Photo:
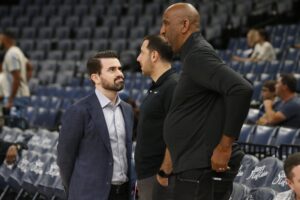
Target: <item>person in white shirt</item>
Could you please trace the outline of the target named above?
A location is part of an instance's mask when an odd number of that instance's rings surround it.
[[[237,57],[233,57],[234,60],[244,62],[252,62],[267,61],[271,61],[276,60],[276,54],[275,50],[272,45],[268,40],[268,36],[265,30],[263,29],[258,29],[255,31],[253,31],[254,36],[253,37],[254,49],[250,57],[246,58]]]
[[[284,170],[286,177],[287,184],[289,185],[290,189],[290,190],[284,192],[278,193],[274,199],[275,200],[300,200],[300,153],[296,153],[289,156],[288,157],[285,161],[284,164]]]
[[[0,48],[6,51],[2,65],[3,83],[2,81],[4,101],[3,101],[5,109],[9,109],[13,106],[17,106],[21,107],[27,105],[29,99],[30,93],[28,83],[29,73],[31,75],[32,67],[28,60],[20,48],[15,45],[16,43],[15,37],[13,33],[9,31],[4,31],[0,33]]]

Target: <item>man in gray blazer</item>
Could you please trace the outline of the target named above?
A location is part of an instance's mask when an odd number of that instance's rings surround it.
[[[95,86],[95,92],[79,101],[68,109],[64,115],[62,122],[62,126],[59,137],[57,162],[60,169],[61,177],[69,200],[128,200],[130,197],[130,175],[129,175],[131,160],[131,139],[133,123],[133,115],[131,106],[124,102],[119,98],[118,93],[124,86],[124,76],[116,53],[112,51],[103,51],[90,58],[87,63],[87,69],[91,79]]]

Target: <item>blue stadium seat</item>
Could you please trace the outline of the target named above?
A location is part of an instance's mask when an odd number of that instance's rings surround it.
[[[278,61],[271,61],[269,65],[266,66],[264,73],[272,74],[274,75],[278,73],[279,72],[280,62]]]
[[[89,51],[90,49],[90,40],[88,39],[80,39],[82,40],[77,40],[74,45],[74,50],[85,51]]]
[[[128,15],[131,16],[135,17],[135,19],[136,19],[141,16],[141,15],[143,11],[143,5],[141,4],[135,4],[131,6],[130,6],[128,10]]]
[[[85,16],[82,18],[81,25],[83,27],[96,27],[97,25],[97,18],[95,16],[89,15],[90,16]]]
[[[28,171],[24,174],[23,178],[22,187],[27,193],[34,195],[37,193],[38,193],[38,188],[37,186],[40,180],[43,176],[46,168],[52,158],[53,157],[49,154],[42,154],[42,151],[41,154],[36,160],[29,164],[31,165],[31,166]]]
[[[36,31],[35,27],[27,27],[23,28],[21,37],[27,39],[35,39],[36,35]]]
[[[68,27],[73,28],[77,28],[80,24],[80,22],[79,24],[80,20],[78,16],[70,16],[66,18],[65,21],[65,25]]]
[[[52,27],[57,27],[55,31],[55,33],[54,37],[57,39],[69,39],[70,37],[70,32],[71,32],[69,27],[54,26]]]
[[[230,200],[241,200],[246,199],[246,198],[248,195],[250,191],[250,189],[246,186],[242,184],[233,183],[233,190],[231,195]]]
[[[58,7],[57,15],[63,18],[70,16],[71,16],[71,15],[73,11],[73,6],[69,5],[63,5]]]
[[[45,17],[40,16],[37,18],[32,19],[31,24],[32,27],[42,27],[47,25],[47,21]]]
[[[263,188],[255,188],[250,190],[248,198],[250,200],[274,200],[272,199],[276,196],[276,192],[273,189],[265,187],[261,187]]]
[[[92,33],[91,28],[89,27],[81,27],[81,28],[76,30],[76,38],[79,39],[89,39],[91,37]],[[76,42],[75,45],[77,44]]]
[[[246,122],[248,123],[255,124],[257,120],[258,120],[260,116],[260,112],[259,109],[250,108],[247,115]]]
[[[51,27],[44,27],[40,28],[40,26],[38,30],[38,35],[37,35],[39,39],[52,39],[53,37],[53,28]]]
[[[35,46],[35,43],[33,39],[22,39],[24,40],[20,40],[19,43],[20,48],[24,51],[27,52],[34,50]]]
[[[66,52],[71,50],[73,47],[73,43],[71,39],[61,39],[57,44],[58,49]]]
[[[252,100],[259,101],[260,101],[261,97],[262,82],[258,81],[255,81],[253,85],[253,91]]]
[[[102,3],[98,4],[94,4],[94,5],[90,7],[90,12],[89,14],[96,17],[100,17],[104,15],[106,12],[106,6]]]
[[[239,171],[234,180],[234,182],[239,183],[243,183],[245,182],[247,177],[251,174],[251,172],[259,162],[258,158],[252,155],[246,154],[241,162],[241,167],[240,165]]]
[[[250,139],[250,142],[256,144],[260,144],[267,145],[271,143],[272,139],[276,133],[277,131],[277,127],[273,127],[257,125],[253,135],[253,138]]]
[[[41,39],[43,40],[39,40],[36,44],[36,50],[48,52],[50,51],[52,46],[51,41],[50,39]]]
[[[284,127],[280,127],[276,135],[271,143],[272,145],[279,146],[282,144],[292,144],[293,140],[295,140],[295,138],[298,134],[299,130],[297,129],[288,128]]]
[[[116,40],[111,40],[110,43],[110,48],[113,50],[117,51],[119,53],[126,49],[127,47],[127,43],[126,39],[114,39]]]
[[[20,28],[28,27],[30,25],[30,21],[29,17],[25,16],[22,16],[18,17],[15,21],[14,25]]]
[[[22,186],[23,180],[24,175],[28,172],[31,167],[31,163],[38,159],[39,153],[32,151],[22,151],[22,154],[18,163],[16,167],[12,173],[11,172],[10,176],[7,181],[10,186],[11,187],[20,194],[23,193],[24,188],[23,190]]]
[[[251,188],[264,187],[270,187],[274,178],[283,168],[283,162],[277,158],[273,157],[267,157],[260,161],[251,172],[249,176],[244,180],[244,184]]]
[[[123,39],[127,38],[127,27],[120,26],[118,27],[113,28],[112,33],[112,34],[111,38],[114,39],[120,39],[124,38]]]
[[[45,172],[43,176],[39,182],[37,187],[40,194],[47,197],[49,199],[51,199],[54,195],[54,191],[57,183],[57,179],[60,179],[59,169],[57,165],[55,157],[53,157],[49,162],[49,163],[45,169]]]
[[[88,14],[89,7],[88,5],[80,4],[82,5],[77,5],[75,6],[73,11],[73,15],[82,17],[87,14]]]
[[[286,191],[290,189],[288,185],[287,185],[285,172],[284,171],[283,169],[279,170],[274,175],[272,182],[271,180],[271,185],[269,185],[267,186],[278,192],[281,192]]]
[[[130,28],[135,28],[136,20],[135,16],[133,15],[129,15],[122,17],[120,20],[120,26],[126,27],[130,30],[132,29]]]
[[[101,27],[95,28],[93,38],[95,39],[94,41],[101,39],[107,39],[109,37],[110,31],[109,27],[106,27],[105,26]]]
[[[296,67],[296,63],[292,60],[286,60],[282,62],[280,69],[280,73],[291,73],[295,71]]]
[[[57,6],[51,5],[51,3],[48,4],[50,5],[43,5],[41,8],[41,13],[43,13],[43,16],[47,17],[51,16],[55,16],[57,8],[55,7]],[[49,24],[48,24],[50,27],[54,24],[50,23],[54,17],[52,17],[49,19]],[[62,25],[62,24],[63,23],[59,24]]]
[[[36,60],[41,61],[39,60],[44,60],[45,58],[45,52],[37,50],[36,51],[32,51],[28,52],[30,59]]]
[[[60,50],[55,50],[48,52],[47,59],[52,60],[62,60],[64,57],[64,52]]]
[[[69,60],[73,60],[76,61],[81,60],[82,56],[81,51],[79,50],[71,50],[73,51],[66,52],[65,59]]]

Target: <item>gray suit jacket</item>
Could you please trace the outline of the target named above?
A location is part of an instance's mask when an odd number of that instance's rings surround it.
[[[63,117],[62,126],[59,137],[57,162],[60,169],[60,174],[68,196],[68,199],[73,200],[107,200],[110,191],[113,169],[112,163],[113,163],[112,149],[111,148],[109,135],[103,112],[101,106],[95,93],[94,93],[82,99],[67,110]],[[122,101],[120,105],[124,117],[126,132],[126,140],[128,167],[128,177],[130,181],[131,157],[132,145],[131,141],[133,124],[133,113],[130,105]]]

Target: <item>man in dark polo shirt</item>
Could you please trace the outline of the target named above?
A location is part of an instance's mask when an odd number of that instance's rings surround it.
[[[248,111],[252,94],[252,86],[238,74],[229,68],[218,56],[212,47],[203,37],[200,32],[200,17],[198,12],[191,4],[185,3],[176,3],[167,8],[163,15],[161,34],[167,39],[171,46],[174,53],[179,53],[182,63],[182,72],[177,86],[174,93],[173,101],[165,122],[164,129],[164,138],[171,155],[171,159],[173,164],[174,182],[174,194],[175,200],[185,200],[189,199],[198,200],[216,200],[229,199],[232,189],[232,183],[235,175],[238,171],[243,154],[239,148],[234,142],[238,139],[240,130]]]
[[[173,92],[176,86],[178,77],[174,70],[170,68],[173,55],[171,48],[164,38],[158,35],[152,35],[150,36],[146,36],[141,47],[141,51],[137,59],[141,66],[142,73],[146,76],[150,76],[153,81],[147,95],[143,101],[140,110],[139,120],[137,130],[137,142],[135,152],[135,162],[138,181],[138,185],[139,200],[149,200],[170,199],[172,194],[169,186],[168,188],[168,177],[172,170],[170,166],[167,166],[171,164],[170,156],[163,139],[163,126],[165,118],[169,110],[173,96]]]

